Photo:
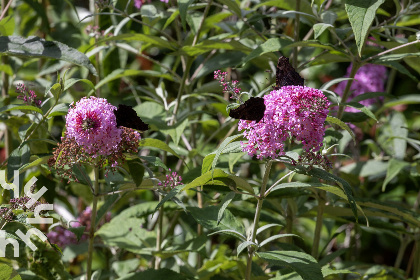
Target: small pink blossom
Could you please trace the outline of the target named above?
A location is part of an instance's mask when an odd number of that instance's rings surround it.
[[[285,86],[278,90],[274,90],[263,97],[266,108],[263,120],[259,122],[240,120],[238,126],[238,130],[244,130],[243,135],[249,142],[242,142],[243,151],[251,155],[257,155],[257,159],[270,158],[274,159],[285,154],[284,146],[286,141],[290,139],[301,141],[303,145],[303,150],[308,153],[317,151],[322,147],[322,143],[325,130],[324,123],[328,113],[330,103],[320,90],[302,86]]]

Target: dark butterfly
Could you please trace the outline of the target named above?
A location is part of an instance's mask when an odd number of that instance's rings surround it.
[[[230,110],[229,115],[231,117],[237,119],[247,120],[259,122],[264,116],[265,111],[266,107],[264,103],[264,99],[259,97],[251,97],[251,98],[247,100],[244,104],[242,104],[238,107],[236,109]]]
[[[304,79],[297,73],[293,67],[289,62],[289,60],[287,57],[281,56],[278,61],[278,64],[276,70],[276,86],[273,87],[273,89],[277,90],[284,86],[304,86]]]
[[[118,109],[114,110],[114,113],[116,117],[117,127],[123,126],[125,127],[134,129],[142,131],[148,130],[148,125],[142,121],[133,108],[130,106],[119,104]]]

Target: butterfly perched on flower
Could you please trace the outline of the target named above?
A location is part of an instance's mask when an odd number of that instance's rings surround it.
[[[263,119],[266,107],[264,103],[264,99],[260,97],[252,97],[246,101],[238,107],[229,111],[229,116],[233,118],[258,122]],[[288,86],[292,85],[299,86],[304,86],[304,80],[295,70],[289,62],[288,57],[281,56],[278,61],[276,69],[276,86],[273,87],[274,90],[277,90],[284,86]]]
[[[140,118],[132,107],[127,105],[119,104],[118,109],[114,110],[114,112],[116,119],[117,127],[123,126],[124,127],[130,128],[142,131],[148,130],[149,128],[148,124],[144,123]]]

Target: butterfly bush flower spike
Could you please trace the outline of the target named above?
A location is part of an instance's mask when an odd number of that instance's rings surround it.
[[[37,96],[33,90],[28,90],[26,86],[23,84],[18,84],[16,88],[16,90],[17,92],[22,94],[17,97],[18,99],[22,99],[26,105],[31,105],[38,107],[41,107],[42,102],[41,100],[37,98]]]
[[[241,88],[238,87],[240,81],[234,80],[230,82],[227,81],[227,72],[223,72],[220,70],[216,70],[218,71],[214,71],[214,79],[219,81],[223,87],[223,93],[233,94],[230,98],[239,100],[241,93]]]
[[[165,181],[161,182],[158,183],[158,186],[164,191],[168,192],[172,190],[174,188],[179,185],[182,185],[182,177],[179,175],[178,175],[176,171],[172,172],[170,168],[169,171],[170,173],[166,175],[166,177]]]
[[[357,96],[367,92],[384,92],[385,90],[384,84],[387,78],[386,66],[372,64],[368,64],[359,68],[354,78],[355,78],[351,86],[350,91],[351,93],[349,97],[346,101],[347,103]],[[341,96],[343,95],[345,88],[347,84],[347,81],[342,81],[344,82],[339,83],[335,91]],[[358,102],[365,106],[370,106],[377,102],[377,99],[368,99]],[[354,108],[350,107],[346,107],[345,111],[350,112],[361,112]],[[345,77],[349,77],[353,65],[350,65],[347,70],[347,73]],[[383,100],[383,97],[379,97],[380,100]]]
[[[108,103],[106,99],[93,97],[88,98],[84,97],[75,104],[71,104],[66,120],[66,126],[67,130],[64,137],[62,137],[62,143],[58,145],[48,163],[52,167],[56,169],[58,174],[64,177],[72,178],[72,167],[78,163],[94,165],[99,167],[103,167],[107,164],[114,168],[125,159],[124,153],[138,153],[138,143],[141,137],[138,132],[130,128],[124,127],[118,128],[116,124],[116,118],[114,112],[116,107]]]
[[[314,154],[319,151],[322,146],[323,137],[325,132],[324,123],[328,113],[330,103],[320,90],[315,89],[303,86],[286,86],[274,91],[263,97],[266,108],[264,115],[264,122],[259,122],[240,120],[238,126],[238,130],[244,130],[243,135],[249,142],[242,142],[243,151],[252,156],[256,155],[258,159],[270,158],[274,159],[279,157],[285,155],[284,145],[288,139],[300,141],[303,146],[304,154]]]

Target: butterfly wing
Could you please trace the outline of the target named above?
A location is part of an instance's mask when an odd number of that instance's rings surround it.
[[[289,62],[289,60],[287,57],[281,56],[278,61],[278,64],[276,70],[276,85],[273,89],[277,90],[284,86],[304,86],[304,80],[295,70]]]
[[[133,108],[130,106],[119,104],[118,109],[114,110],[114,113],[116,117],[117,127],[123,126],[125,127],[134,129],[142,131],[148,130],[148,125],[142,121]]]
[[[238,119],[247,120],[259,122],[264,116],[265,111],[266,107],[264,103],[264,99],[259,97],[251,97],[251,98],[247,100],[244,104],[241,104],[238,108],[231,110],[230,109],[229,116],[236,119]]]

